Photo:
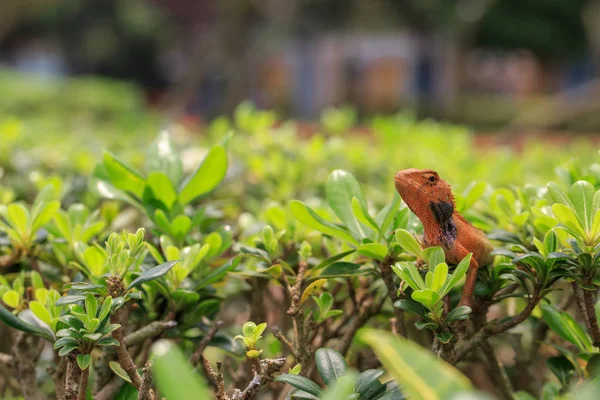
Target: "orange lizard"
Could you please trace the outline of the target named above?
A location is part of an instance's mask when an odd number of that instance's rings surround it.
[[[409,208],[422,222],[424,229],[424,247],[440,246],[444,249],[447,263],[457,265],[468,253],[473,253],[459,305],[472,306],[477,272],[480,265],[489,265],[492,261],[491,251],[493,247],[482,231],[474,227],[463,218],[455,209],[454,198],[449,184],[445,181],[433,170],[420,170],[412,168],[400,171],[395,175],[395,186],[400,195]]]

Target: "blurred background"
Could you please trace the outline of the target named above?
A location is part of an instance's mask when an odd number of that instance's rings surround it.
[[[23,96],[17,84],[30,85],[75,76],[97,76],[124,81],[140,95],[141,104],[167,113],[170,117],[206,121],[232,112],[243,99],[250,99],[260,108],[274,109],[280,116],[314,121],[325,107],[351,105],[360,119],[410,108],[420,116],[467,124],[483,132],[516,128],[594,132],[600,130],[600,0],[18,0],[0,1],[0,113],[18,114],[15,96]]]

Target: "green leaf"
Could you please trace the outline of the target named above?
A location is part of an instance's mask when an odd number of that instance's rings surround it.
[[[451,276],[446,281],[439,292],[440,296],[443,297],[455,286],[457,285],[467,272],[470,265],[471,260],[472,256],[472,253],[470,253],[466,256],[465,256],[457,266]]]
[[[179,193],[179,200],[182,205],[186,205],[199,197],[204,195],[214,190],[225,177],[226,175],[228,164],[227,154],[223,146],[215,146],[209,152],[202,162],[194,172],[183,181]]]
[[[166,175],[172,184],[176,185],[181,181],[183,168],[181,159],[170,138],[170,134],[164,130],[158,137],[148,148],[146,160],[146,170],[148,173],[159,172]]]
[[[347,262],[336,262],[328,266],[317,276],[325,278],[348,276],[356,275],[361,273],[360,270],[361,266],[358,264]]]
[[[118,362],[114,361],[110,361],[109,364],[109,368],[118,376],[125,381],[131,383],[131,380],[124,369],[122,368]]]
[[[406,262],[399,262],[392,266],[393,271],[414,290],[418,290],[425,289],[426,287],[425,283],[414,263]]]
[[[592,342],[581,326],[566,312],[560,311],[550,304],[541,304],[542,312],[542,318],[554,332],[564,339],[574,344],[583,352],[592,352],[593,350]]]
[[[395,232],[395,236],[396,240],[401,247],[409,253],[423,259],[423,252],[420,245],[411,233],[404,229],[397,229]]]
[[[167,208],[171,209],[173,205],[177,199],[177,193],[173,184],[166,174],[159,172],[151,172],[147,179],[147,184],[152,191],[155,198],[164,204]]]
[[[398,211],[398,208],[401,203],[401,199],[398,193],[394,191],[392,202],[387,206],[382,209],[375,218],[376,222],[380,228],[381,234],[388,238],[388,231]]]
[[[8,290],[10,291],[5,292],[2,297],[2,301],[12,308],[18,308],[21,302],[21,297],[17,291],[13,290]]]
[[[70,353],[74,350],[77,349],[77,346],[73,345],[68,345],[70,346],[65,346],[60,349],[58,353],[59,357],[63,357]]]
[[[27,323],[13,314],[9,311],[0,303],[0,319],[9,326],[16,329],[24,332],[31,333],[35,335],[43,338],[53,343],[54,339],[50,333],[46,330],[33,325]]]
[[[550,357],[546,360],[546,364],[550,370],[559,380],[562,386],[565,387],[568,385],[571,378],[576,372],[576,368],[575,367],[568,358],[563,355],[558,356]]]
[[[443,262],[436,266],[433,276],[433,279],[431,289],[439,293],[445,282],[448,276],[448,265],[444,262]]]
[[[45,289],[45,286],[42,278],[40,274],[36,271],[31,271],[31,273],[30,277],[32,285],[35,290],[41,289]]]
[[[94,178],[90,178],[89,182],[88,184],[91,192],[95,193],[100,196],[107,199],[113,199],[123,201],[135,207],[140,211],[145,212],[144,207],[133,197],[121,190],[112,185],[107,181],[100,179]]]
[[[562,204],[573,208],[573,203],[565,193],[559,188],[557,184],[553,182],[549,182],[547,186],[548,186],[548,191],[553,202]]]
[[[96,315],[98,308],[98,304],[96,299],[92,294],[88,294],[86,297],[85,302],[85,307],[87,315],[90,320],[96,317]]]
[[[137,287],[142,284],[159,278],[167,273],[173,266],[179,262],[179,260],[175,260],[173,261],[169,261],[159,265],[144,272],[129,285],[126,290],[129,290],[133,288]]]
[[[347,375],[348,369],[346,362],[341,354],[331,349],[325,348],[321,348],[316,351],[315,356],[316,366],[323,381],[328,385],[330,385],[341,377]]]
[[[381,233],[379,227],[377,223],[369,214],[367,209],[365,205],[359,201],[356,197],[352,197],[352,212],[358,221],[364,225],[369,227],[373,232]]]
[[[379,380],[380,377],[384,375],[385,371],[378,369],[369,369],[364,371],[357,377],[355,387],[355,392],[360,394],[360,399],[364,399],[367,400],[371,399],[375,399],[381,394],[385,393],[386,387]]]
[[[441,333],[436,333],[436,337],[442,344],[446,344],[450,342],[453,337],[453,334],[450,332],[439,332]]]
[[[301,297],[300,304],[302,304],[314,293],[318,290],[322,288],[323,286],[327,281],[327,279],[320,279],[311,283],[304,291]]]
[[[102,306],[98,315],[98,320],[102,321],[109,315],[112,305],[112,297],[108,296],[107,296],[103,302]]]
[[[324,260],[313,268],[312,267],[312,271],[316,271],[326,267],[343,258],[355,252],[355,250],[350,250],[335,255],[328,258]]]
[[[471,208],[476,201],[484,194],[487,187],[487,182],[472,182],[468,187],[464,196],[463,208],[459,211],[463,212]]]
[[[326,194],[327,202],[334,211],[337,216],[350,231],[355,238],[362,238],[366,237],[360,224],[352,211],[352,198],[356,197],[362,204],[366,203],[359,184],[353,175],[346,171],[337,169],[333,171],[328,178],[326,186]]]
[[[384,245],[379,243],[367,243],[369,244],[364,244],[358,247],[357,251],[361,254],[376,260],[384,260],[388,252],[388,248]]]
[[[89,354],[79,354],[76,359],[78,365],[80,369],[85,370],[90,366],[91,362],[91,355]]]
[[[423,249],[423,256],[427,261],[429,270],[434,271],[438,264],[445,262],[445,255],[444,250],[438,246],[434,246]]]
[[[590,378],[595,379],[597,379],[600,375],[600,353],[594,353],[589,359],[586,366],[586,371],[590,377]]]
[[[414,400],[426,400],[449,399],[461,392],[471,390],[472,386],[469,380],[458,370],[435,356],[431,352],[408,340],[396,337],[388,332],[371,329],[365,329],[358,333],[359,339],[371,347],[387,371],[397,382],[406,396]]]
[[[434,306],[440,299],[440,297],[438,293],[430,289],[425,289],[421,290],[414,291],[411,295],[412,299],[422,304],[431,310]]]
[[[133,194],[139,198],[142,198],[145,185],[144,177],[139,173],[112,154],[108,152],[105,152],[103,162],[103,164],[110,179],[110,183],[116,188]]]
[[[313,297],[319,308],[320,314],[323,315],[327,313],[332,308],[334,301],[334,299],[332,295],[328,292],[324,292],[318,297]]]
[[[115,338],[111,337],[107,337],[99,340],[96,344],[100,346],[120,346],[120,344]]]
[[[22,204],[18,203],[11,203],[6,209],[6,218],[9,223],[21,236],[25,236],[27,233],[27,227],[29,219],[29,212]]]
[[[592,223],[594,216],[592,213],[593,207],[593,199],[595,194],[595,190],[592,184],[586,181],[580,180],[572,185],[569,192],[569,196],[573,204],[576,213],[585,231],[590,232],[591,231]]]
[[[38,318],[42,321],[49,326],[51,326],[51,322],[52,318],[49,312],[44,305],[37,301],[32,301],[29,303],[29,307],[32,313]]]
[[[554,215],[559,221],[576,239],[585,240],[586,234],[582,227],[581,223],[579,221],[578,217],[573,209],[569,207],[562,204],[552,204],[552,210]]]
[[[161,395],[171,400],[208,399],[212,397],[204,381],[194,370],[189,364],[181,351],[176,344],[163,340],[161,340],[152,346],[152,352],[154,356],[154,365],[153,370],[157,385]],[[181,382],[185,382],[184,386]]]
[[[173,235],[177,238],[184,238],[189,232],[192,226],[192,221],[188,216],[184,215],[180,215],[173,219],[171,224],[171,228]]]
[[[444,325],[451,323],[455,321],[467,319],[472,310],[470,307],[466,306],[461,306],[454,309],[448,313],[444,321]]]
[[[323,393],[320,387],[315,383],[309,379],[305,377],[299,375],[289,374],[283,374],[275,377],[275,382],[279,382],[286,383],[298,389],[306,392],[315,396],[320,397]]]
[[[319,397],[316,396],[301,390],[294,390],[290,395],[290,399],[295,400],[319,400]]]
[[[71,304],[74,304],[85,300],[87,296],[79,295],[69,295],[61,297],[58,301],[56,301],[55,305],[60,306]]]
[[[545,234],[544,239],[544,248],[546,252],[546,254],[550,254],[551,253],[556,252],[557,248],[558,241],[557,238],[555,231],[552,229]]]
[[[348,242],[354,245],[358,246],[359,244],[357,240],[344,230],[323,219],[319,216],[302,202],[297,200],[294,200],[290,202],[289,206],[293,216],[299,221],[305,225],[326,234]]]
[[[50,201],[52,202],[43,203],[36,207],[34,206],[32,210],[31,220],[28,222],[32,225],[30,229],[31,233],[36,233],[40,229],[51,221],[54,217],[60,208],[60,201]]]
[[[421,303],[408,299],[402,299],[394,302],[394,307],[396,307],[416,314],[425,319],[427,312],[428,314],[428,309],[424,307]]]
[[[326,389],[321,397],[321,400],[332,400],[351,399],[355,399],[358,397],[350,397],[354,391],[354,386],[355,374],[351,373],[350,375],[341,377],[330,386]]]

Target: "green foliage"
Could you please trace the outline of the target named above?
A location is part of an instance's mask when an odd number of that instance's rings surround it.
[[[217,145],[210,149],[203,160],[191,174],[184,178],[182,174],[182,160],[170,140],[169,134],[165,132],[150,146],[146,156],[146,176],[114,155],[108,152],[104,154],[103,162],[96,167],[92,187],[103,197],[123,201],[143,211],[153,222],[156,229],[165,234],[178,244],[183,244],[191,231],[204,217],[201,212],[191,217],[185,214],[185,207],[190,203],[206,195],[215,189],[225,177],[228,163],[225,147]]]
[[[262,334],[265,330],[268,324],[264,323],[257,325],[252,322],[246,322],[243,326],[242,331],[244,335],[238,335],[233,339],[235,340],[239,339],[242,340],[246,348],[246,355],[250,358],[258,358],[263,350],[261,349],[256,349],[257,341],[262,338]]]
[[[383,383],[378,379],[385,375],[383,370],[370,369],[358,374],[350,371],[344,358],[336,351],[326,348],[316,350],[315,361],[317,369],[321,378],[328,388],[324,390],[316,383],[305,377],[294,374],[283,374],[274,379],[278,382],[282,382],[290,385],[296,389],[291,395],[291,399],[352,399],[371,400],[400,399],[404,398],[393,382]]]
[[[404,339],[396,338],[389,333],[373,330],[366,330],[360,333],[360,340],[371,346],[386,369],[397,382],[404,394],[411,399],[445,399],[473,389],[469,381],[461,372],[440,360],[416,344]]]
[[[0,319],[13,330],[37,336],[54,344],[55,355],[36,364],[39,373],[68,353],[104,387],[115,374],[127,382],[115,398],[137,397],[134,379],[114,354],[117,329],[135,343],[127,348],[138,364],[150,343],[162,337],[174,340],[154,346],[154,373],[159,393],[170,398],[212,398],[185,358],[197,362],[196,350],[210,348],[201,356],[218,360],[226,380],[254,382],[256,368],[274,368],[256,398],[277,387],[273,380],[294,386],[293,398],[347,399],[448,398],[454,395],[477,396],[463,375],[408,340],[392,338],[387,332],[366,330],[357,343],[353,335],[361,326],[387,328],[392,317],[402,319],[410,337],[448,361],[469,363],[479,345],[469,341],[490,333],[493,344],[515,346],[515,333],[524,349],[518,357],[534,357],[537,375],[546,383],[539,391],[547,400],[569,395],[583,381],[589,381],[598,373],[597,326],[589,322],[589,306],[564,300],[575,294],[593,305],[598,286],[600,170],[595,149],[588,145],[556,149],[529,142],[518,155],[507,149],[481,148],[466,128],[417,119],[409,113],[376,117],[366,122],[370,135],[345,135],[354,126],[356,115],[348,108],[325,110],[320,121],[324,132],[307,138],[293,121],[278,123],[276,114],[244,102],[230,119],[220,116],[200,135],[174,122],[149,145],[146,133],[158,130],[154,117],[141,113],[134,97],[123,95],[122,104],[98,104],[87,119],[71,127],[72,117],[36,106],[36,117],[21,110],[12,117],[0,117]],[[453,266],[439,247],[424,248],[422,224],[394,191],[393,174],[407,167],[434,168],[452,185],[456,208],[470,223],[488,233],[495,247],[493,264],[479,266],[473,309],[456,306],[471,255]],[[384,367],[365,370],[365,360],[373,359],[371,348]],[[244,318],[273,321],[271,336],[265,324],[244,323]],[[63,133],[72,131],[76,125],[79,138],[64,141]],[[316,369],[321,377],[316,383],[302,375]],[[230,323],[215,333],[217,315]],[[57,143],[50,146],[44,137],[29,132],[44,132]],[[138,336],[145,328],[158,329],[141,340]],[[515,377],[511,362],[501,371]],[[468,323],[466,337],[456,328]],[[499,316],[486,324],[485,314]],[[575,153],[581,161],[567,161]],[[242,332],[235,341],[228,334]]]
[[[68,313],[60,317],[60,322],[66,327],[57,331],[56,335],[58,339],[54,344],[54,348],[58,350],[58,356],[65,356],[73,351],[77,351],[77,361],[81,369],[86,369],[90,364],[91,359],[89,354],[96,345],[101,346],[118,346],[119,344],[115,338],[107,336],[112,332],[121,327],[119,324],[113,324],[109,321],[113,303],[111,297],[106,297],[100,305],[97,300],[92,294],[88,294],[85,299],[83,306],[77,305],[70,305]]]
[[[181,400],[193,398],[210,398],[209,391],[206,385],[199,376],[195,374],[179,348],[173,344],[164,340],[158,342],[153,346],[152,350],[154,357],[154,368],[158,388],[162,394],[173,400]]]

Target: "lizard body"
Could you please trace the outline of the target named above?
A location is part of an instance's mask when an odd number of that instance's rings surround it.
[[[492,260],[491,252],[494,248],[482,231],[474,227],[461,216],[455,209],[454,199],[450,185],[438,176],[437,172],[430,170],[407,169],[398,172],[395,176],[395,186],[400,195],[409,208],[422,222],[424,229],[424,247],[441,246],[444,250],[447,263],[457,265],[468,253],[473,253],[459,305],[472,306],[478,266],[491,264]]]

